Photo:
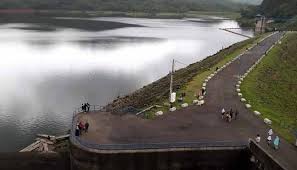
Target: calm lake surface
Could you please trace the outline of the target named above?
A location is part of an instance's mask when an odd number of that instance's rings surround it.
[[[105,105],[116,97],[129,93],[167,74],[171,67],[171,62],[173,58],[183,63],[188,64],[195,62],[215,53],[225,47],[229,46],[246,38],[219,30],[221,28],[239,27],[237,23],[231,20],[219,20],[205,19],[194,21],[187,19],[180,20],[172,19],[103,18],[93,18],[92,20],[112,21],[140,25],[144,27],[130,27],[101,31],[89,31],[70,28],[57,27],[53,30],[42,30],[30,29],[39,25],[20,23],[0,24],[0,47],[1,51],[0,72],[1,81],[0,88],[0,152],[16,151],[33,142],[36,134],[41,133],[56,135],[65,134],[70,127],[73,110],[85,102],[98,105]],[[238,32],[253,36],[253,32],[249,30],[235,30]],[[185,67],[180,64],[178,68]]]

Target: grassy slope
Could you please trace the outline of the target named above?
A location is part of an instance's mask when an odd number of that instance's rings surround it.
[[[250,39],[240,43],[243,43],[238,47],[234,49],[235,50],[230,53],[224,54],[223,51],[217,54],[219,55],[223,55],[223,57],[213,65],[208,68],[208,69],[200,71],[197,75],[194,76],[192,80],[185,84],[181,89],[177,91],[177,97],[178,95],[179,97],[182,92],[186,93],[186,98],[185,96],[184,102],[191,104],[193,100],[195,100],[196,99],[195,94],[196,94],[198,90],[202,88],[203,81],[212,73],[215,71],[216,67],[220,67],[222,66],[243,52],[249,47],[256,43],[265,36],[267,36],[267,34],[265,34],[252,39]],[[149,118],[153,118],[155,112],[160,110],[164,112],[168,112],[169,107],[162,107],[164,108],[159,108],[153,109],[150,111],[146,113],[146,117]],[[168,99],[162,99],[163,103],[161,102],[156,103],[154,104],[161,105],[162,105],[167,102]],[[175,103],[175,107],[180,108],[180,105],[176,104]]]
[[[273,122],[272,127],[286,139],[293,143],[294,139],[294,131],[297,130],[297,59],[297,33],[288,33],[282,43],[277,45],[262,61],[253,72],[251,72],[244,82],[241,87],[242,92],[246,99],[250,102],[253,107],[253,110],[257,110],[261,112],[263,117],[271,119]]]

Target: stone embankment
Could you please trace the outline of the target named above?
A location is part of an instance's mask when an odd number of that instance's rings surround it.
[[[163,99],[168,97],[169,91],[170,76],[169,74],[160,79],[130,94],[120,98],[116,99],[112,102],[106,106],[107,110],[111,112],[117,113],[138,112],[140,109],[148,107],[158,102],[163,101]],[[213,55],[208,57],[201,61],[191,64],[188,66],[175,72],[173,87],[175,91],[182,87],[184,85],[189,82],[198,74],[207,70],[208,70],[219,62],[224,59],[225,56],[230,54],[237,50],[242,48],[248,43],[254,42],[254,38],[241,42],[237,43],[225,49],[224,49]]]

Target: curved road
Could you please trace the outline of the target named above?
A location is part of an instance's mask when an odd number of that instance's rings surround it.
[[[165,143],[188,142],[227,141],[240,142],[246,141],[250,138],[254,138],[257,134],[261,134],[262,140],[260,144],[264,149],[274,157],[289,170],[297,170],[297,149],[292,145],[281,139],[281,144],[280,149],[276,151],[268,147],[266,143],[266,135],[269,127],[263,123],[263,120],[257,117],[241,103],[235,91],[235,86],[238,80],[238,75],[243,75],[273,44],[280,39],[283,33],[277,33],[267,38],[256,46],[244,54],[216,75],[208,82],[207,87],[206,104],[202,106],[192,106],[175,112],[169,113],[152,120],[145,120],[132,115],[118,116],[112,115],[108,113],[98,113],[80,114],[78,118],[84,121],[88,120],[90,124],[90,129],[89,133],[83,135],[83,140],[93,143],[102,144],[120,144],[139,143],[143,144],[148,143]],[[238,119],[228,123],[221,119],[220,111],[224,107],[227,111],[231,108],[239,110],[239,115]]]

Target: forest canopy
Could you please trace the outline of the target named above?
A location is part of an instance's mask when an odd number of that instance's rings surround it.
[[[54,9],[77,10],[90,10],[113,11],[130,11],[153,12],[175,12],[198,11],[225,11],[236,10],[238,11],[241,5],[249,3],[250,4],[257,4],[262,0],[253,0],[249,1],[245,0],[0,0],[0,9],[16,9],[20,8],[25,9]]]

